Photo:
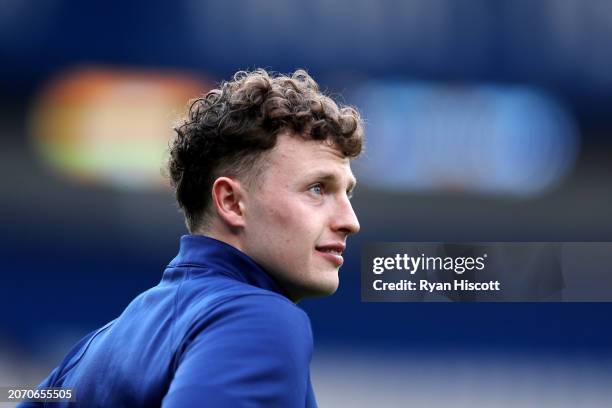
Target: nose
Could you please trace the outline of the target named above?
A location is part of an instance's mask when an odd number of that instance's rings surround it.
[[[359,232],[360,228],[359,222],[351,204],[348,197],[343,197],[339,202],[338,206],[337,211],[333,219],[332,229],[343,233],[347,236]]]

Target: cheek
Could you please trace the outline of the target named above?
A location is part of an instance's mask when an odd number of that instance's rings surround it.
[[[300,203],[297,199],[282,196],[278,197],[272,198],[274,205],[269,205],[264,208],[264,217],[268,225],[279,228],[288,233],[292,234],[303,227],[303,224],[307,223],[306,209],[304,204]]]
[[[298,212],[292,212],[287,209],[277,209],[269,212],[267,218],[268,222],[268,226],[274,234],[273,238],[279,245],[283,246],[286,252],[294,252],[304,246],[309,239],[307,229],[305,228],[304,221]]]
[[[278,201],[279,206],[268,210],[266,216],[266,226],[273,235],[270,240],[283,248],[284,257],[286,262],[304,262],[312,255],[309,251],[315,247],[317,237],[313,227],[314,224],[312,218],[304,207],[294,203]]]
[[[291,253],[293,258],[298,257],[303,260],[305,256],[311,256],[305,252],[313,248],[318,238],[317,219],[317,209],[312,207],[309,203],[301,201],[299,196],[288,193],[281,193],[277,192],[273,194],[264,194],[257,202],[251,215],[253,231],[257,231],[258,243],[274,247],[279,253],[281,249],[283,253],[277,255],[287,261],[285,254]]]
[[[275,250],[282,249],[277,247],[290,244],[291,235],[287,234],[291,220],[291,213],[283,210],[285,203],[281,200],[265,197],[256,203],[249,215],[249,224],[247,229],[254,245],[268,247]]]

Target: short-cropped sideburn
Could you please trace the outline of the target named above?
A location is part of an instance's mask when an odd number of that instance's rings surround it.
[[[303,70],[298,70],[289,76],[272,74],[261,68],[252,72],[238,71],[231,81],[222,83],[218,89],[214,89],[192,102],[186,116],[179,125],[174,128],[176,135],[170,145],[168,171],[179,205],[184,213],[189,231],[194,232],[206,223],[207,210],[211,200],[211,189],[215,179],[221,176],[248,178],[259,155],[275,146],[279,133],[286,131],[303,138],[328,142],[346,157],[355,158],[361,153],[363,142],[363,124],[358,112],[350,106],[340,106],[333,100],[320,92],[317,83]]]

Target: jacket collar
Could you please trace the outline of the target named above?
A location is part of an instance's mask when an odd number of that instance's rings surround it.
[[[235,247],[217,239],[201,235],[183,235],[180,240],[180,247],[178,255],[170,262],[169,267],[193,266],[205,269],[201,271],[195,270],[193,274],[221,275],[264,289],[275,292],[287,297],[286,293],[282,289],[263,268],[247,255]],[[172,279],[176,277],[171,268],[164,273],[164,277]]]

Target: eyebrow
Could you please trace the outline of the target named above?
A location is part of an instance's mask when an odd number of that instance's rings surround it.
[[[336,174],[323,171],[318,171],[309,175],[310,178],[315,178],[323,181],[332,182],[338,181],[338,178]],[[351,175],[348,187],[348,191],[351,192],[356,188],[357,182],[356,178]]]

